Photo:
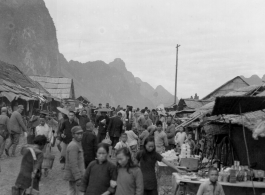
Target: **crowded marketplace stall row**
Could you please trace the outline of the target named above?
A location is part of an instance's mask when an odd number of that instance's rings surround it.
[[[83,168],[88,168],[100,152],[107,153],[107,159],[121,163],[122,156],[129,156],[131,169],[140,162],[141,173],[136,171],[137,178],[143,174],[143,182],[139,182],[138,188],[154,194],[158,191],[157,180],[163,175],[172,175],[172,194],[204,194],[205,188],[214,186],[213,194],[262,194],[265,190],[265,157],[263,152],[265,131],[264,118],[264,86],[247,86],[242,80],[243,87],[224,94],[211,93],[206,99],[201,100],[197,98],[181,100],[178,105],[173,105],[179,110],[173,110],[160,105],[153,109],[145,108],[140,109],[128,105],[124,107],[120,106],[114,107],[108,104],[95,106],[85,97],[81,96],[75,100],[73,79],[35,76],[27,76],[14,66],[2,64],[0,76],[0,92],[1,122],[9,120],[18,125],[17,132],[12,132],[6,123],[1,124],[1,147],[0,154],[2,158],[15,156],[20,134],[23,132],[27,138],[28,146],[33,144],[39,148],[44,155],[42,166],[44,176],[48,176],[48,170],[52,168],[55,157],[50,151],[52,147],[56,147],[60,152],[60,161],[63,171],[67,172],[71,167],[70,158],[67,151],[75,147],[73,141],[80,142],[84,153],[81,158],[84,163]],[[69,190],[75,190],[72,185],[81,185],[79,181],[73,184],[72,180],[66,177],[69,181]],[[86,191],[88,180],[84,179],[82,191]],[[104,143],[104,145],[97,149],[98,143]],[[242,81],[236,77],[232,82]],[[123,184],[118,184],[118,192]],[[21,182],[20,173],[17,182]],[[115,188],[117,182],[110,187]],[[44,139],[45,145],[41,144]],[[30,183],[28,181],[26,189]]]
[[[192,172],[188,174],[173,173],[172,177],[173,189],[174,194],[179,194],[183,193],[194,194],[198,191],[200,184],[207,180],[212,166],[216,167],[220,174],[216,178],[223,187],[225,194],[260,194],[265,192],[264,157],[264,138],[265,134],[264,117],[264,99],[263,95],[264,90],[264,86],[250,86],[238,90],[222,97],[218,97],[212,102],[196,110],[187,121],[178,126],[177,128],[188,128],[196,134],[194,138],[199,148],[199,160],[195,162],[194,159],[195,155],[185,159],[186,163],[182,164],[180,159],[180,164],[192,168]],[[185,154],[189,153],[189,149],[182,147],[185,151]]]

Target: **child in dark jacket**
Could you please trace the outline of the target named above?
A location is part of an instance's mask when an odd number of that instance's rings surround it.
[[[180,170],[176,167],[163,158],[160,154],[156,152],[155,146],[155,142],[154,137],[149,137],[145,139],[143,150],[138,153],[136,157],[136,163],[139,163],[143,175],[144,187],[144,195],[158,195],[157,184],[157,180],[156,175],[155,168],[157,161],[161,161],[167,165],[168,166],[174,169],[178,172],[180,172]]]
[[[97,160],[91,162],[87,168],[81,184],[80,189],[81,192],[85,192],[84,195],[108,195],[114,192],[114,188],[111,186],[111,182],[115,182],[117,178],[117,173],[116,166],[112,163],[107,160],[108,155],[109,151],[109,147],[108,144],[102,143],[98,145],[97,154]]]

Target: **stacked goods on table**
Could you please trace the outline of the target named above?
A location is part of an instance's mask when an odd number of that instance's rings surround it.
[[[234,183],[238,182],[251,181],[255,180],[257,181],[261,181],[265,182],[265,172],[262,170],[253,170],[248,168],[248,166],[240,166],[238,161],[235,161],[235,163],[231,168],[227,168],[219,173],[219,178],[217,179],[221,182],[227,182]]]
[[[180,165],[179,164],[179,161],[178,163],[179,159],[177,155],[176,157],[176,152],[174,150],[171,150],[167,151],[161,154],[164,158],[164,159],[168,161],[176,166]]]
[[[183,144],[181,147],[181,151],[180,158],[190,158],[191,156],[191,150],[189,144]]]
[[[231,169],[230,172],[230,176],[229,174],[230,178],[229,180],[230,182],[231,183],[236,183],[237,178],[236,174],[236,170]]]

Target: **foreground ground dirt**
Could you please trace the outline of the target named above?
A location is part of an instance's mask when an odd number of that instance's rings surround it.
[[[53,169],[49,171],[49,173],[48,177],[42,177],[42,179],[40,183],[40,189],[41,195],[65,195],[67,191],[68,187],[67,182],[62,179],[63,177],[63,173],[61,169],[62,165],[59,162],[59,156],[60,156],[58,151],[56,148],[52,148],[52,153],[56,155],[56,158],[53,167]],[[7,158],[1,161],[2,172],[0,174],[0,194],[3,195],[10,195],[11,193],[11,187],[14,185],[15,181],[20,169],[20,165],[22,157],[19,153],[17,153],[17,157],[11,158]],[[21,145],[25,144],[26,141],[22,138],[21,141]]]
[[[56,158],[53,167],[53,169],[49,171],[48,177],[42,177],[40,184],[40,189],[41,195],[67,195],[68,183],[62,179],[63,177],[63,173],[61,169],[62,165],[59,163],[59,159],[60,155],[57,148],[52,148],[52,153],[56,155]],[[0,195],[11,195],[11,188],[14,184],[20,169],[20,165],[22,157],[17,151],[17,156],[13,158],[8,158],[1,160],[1,164],[2,172],[0,172]],[[159,195],[171,195],[171,176],[161,175],[159,182]],[[26,140],[22,137],[20,141],[20,146],[26,144]]]

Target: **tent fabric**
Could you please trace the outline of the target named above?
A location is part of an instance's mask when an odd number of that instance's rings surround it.
[[[32,98],[22,95],[20,95],[17,97],[26,101],[34,100],[36,99]]]
[[[6,97],[11,103],[13,100],[17,98],[17,95],[15,93],[9,92],[1,92],[2,96]]]
[[[215,101],[214,109],[213,110],[212,115],[229,114],[238,114],[242,113],[251,112],[259,110],[265,109],[265,97],[258,97],[238,96],[231,96],[229,97],[217,97]]]
[[[226,123],[229,123],[230,120],[232,124],[234,124],[243,125],[243,122],[244,120],[244,126],[253,131],[254,131],[257,126],[264,120],[265,114],[265,110],[258,110],[260,111],[251,112],[242,114],[242,117],[240,115],[224,115],[222,119],[220,122],[222,121]],[[243,118],[243,120],[242,122],[242,118]]]
[[[38,99],[44,102],[45,101],[47,100],[40,95],[38,95],[33,92],[14,83],[11,83],[7,81],[3,80],[3,84],[1,85],[0,86],[0,91],[2,94],[2,95],[6,97],[10,102],[18,98],[28,101],[32,100],[36,100]]]
[[[252,85],[251,86],[243,87],[230,92],[224,95],[225,96],[244,96],[248,95],[253,94],[253,92],[261,88],[263,86]],[[206,104],[200,108],[194,109],[197,111],[190,116],[192,117],[197,114],[200,113],[204,115],[212,113],[214,105],[215,105],[215,101],[213,101],[207,104]],[[258,96],[265,96],[265,91],[257,95]]]

